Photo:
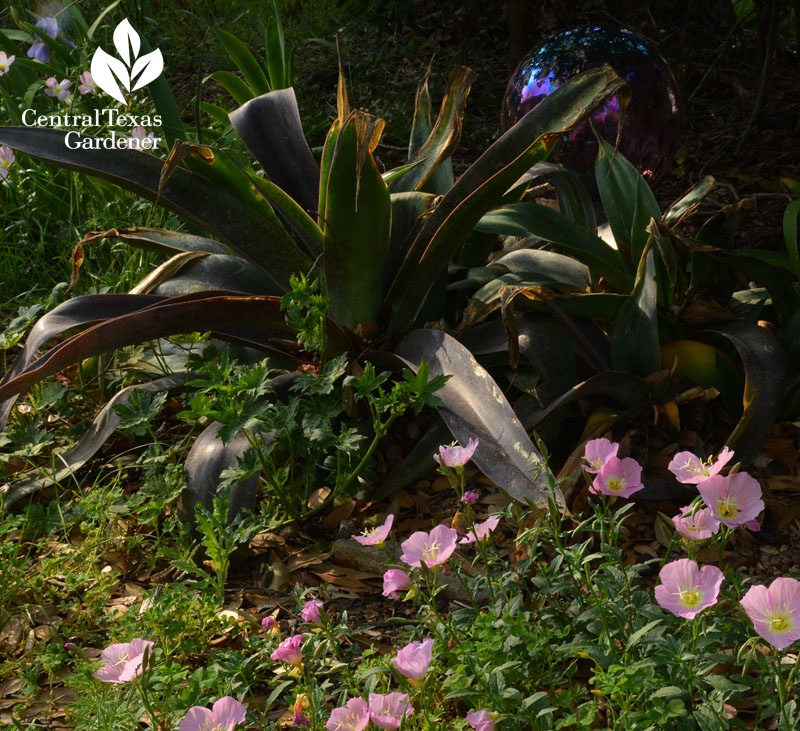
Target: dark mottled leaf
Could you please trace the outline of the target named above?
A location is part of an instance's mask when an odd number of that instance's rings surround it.
[[[464,445],[471,438],[478,438],[480,442],[473,459],[476,465],[505,492],[513,498],[525,504],[545,505],[549,497],[563,506],[563,498],[557,488],[553,494],[548,477],[548,471],[541,456],[517,418],[502,392],[488,373],[464,346],[447,334],[433,330],[414,330],[405,337],[394,351],[415,371],[423,358],[428,363],[431,378],[441,374],[451,375],[446,384],[435,393],[445,404],[439,413],[455,437]]]
[[[267,177],[292,197],[308,212],[316,211],[318,203],[319,170],[304,135],[294,90],[287,88],[272,91],[248,101],[230,114],[230,120],[237,132],[266,173]]]
[[[6,511],[22,500],[51,485],[61,483],[70,478],[93,457],[123,420],[114,410],[115,406],[126,405],[133,391],[145,391],[154,393],[171,389],[183,385],[187,378],[186,374],[173,374],[145,384],[140,384],[127,387],[118,392],[100,411],[87,431],[75,445],[64,451],[53,455],[52,466],[42,464],[22,475],[17,475],[14,480],[0,487],[0,502]]]
[[[752,323],[744,322],[733,322],[719,327],[713,331],[703,331],[694,335],[696,339],[718,344],[724,338],[734,345],[742,361],[745,373],[745,386],[743,396],[743,415],[725,443],[736,452],[736,458],[747,466],[757,455],[764,441],[772,430],[781,408],[787,374],[787,358],[781,344],[769,330]]]
[[[622,82],[609,66],[579,75],[561,86],[501,137],[463,174],[424,223],[386,297],[392,309],[391,331],[402,332],[413,323],[435,281],[446,272],[448,265],[482,216],[493,207],[511,185],[536,162],[545,158],[553,148],[562,133],[580,122],[607,98],[619,89]]]
[[[643,377],[659,369],[660,359],[657,314],[657,286],[653,250],[647,247],[642,255],[633,291],[619,309],[615,322],[611,342],[612,367],[616,370],[634,373]]]

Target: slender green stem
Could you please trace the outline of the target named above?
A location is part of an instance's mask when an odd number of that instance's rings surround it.
[[[787,677],[785,682],[783,682],[782,673],[782,660],[784,653],[780,652],[775,655],[775,666],[776,684],[779,696],[780,714],[783,730],[788,731],[794,728],[791,724],[791,719],[788,712],[788,696],[796,673],[800,662],[800,655],[795,661]]]

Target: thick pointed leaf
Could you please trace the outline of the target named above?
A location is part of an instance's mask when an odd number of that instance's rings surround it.
[[[175,255],[160,265],[150,272],[135,285],[129,292],[129,294],[153,294],[157,287],[179,273],[183,268],[187,266],[192,262],[209,256],[202,252],[182,252]],[[210,289],[207,286],[200,289]],[[245,263],[244,260],[239,260]]]
[[[227,53],[240,71],[252,92],[251,96],[256,96],[267,93],[271,90],[269,82],[262,68],[252,53],[237,37],[226,31],[218,28],[215,32]]]
[[[608,66],[576,77],[560,87],[502,136],[463,174],[427,219],[415,241],[389,293],[388,300],[392,310],[391,331],[401,332],[412,324],[434,282],[446,271],[448,265],[471,231],[485,213],[492,208],[514,182],[536,162],[546,157],[562,134],[580,122],[607,98],[618,90],[623,83]]]
[[[12,380],[26,369],[44,343],[56,336],[70,329],[106,319],[120,316],[140,308],[160,302],[164,298],[155,296],[107,294],[109,295],[87,295],[74,298],[59,305],[50,312],[41,317],[31,329],[22,351],[12,366],[5,374],[0,383],[4,384]],[[0,402],[0,430],[4,428],[16,397]]]
[[[306,252],[315,257],[322,253],[324,236],[322,231],[309,214],[292,198],[278,186],[270,180],[250,173],[250,179],[253,186],[289,224],[294,232],[297,239],[304,248]]]
[[[660,368],[660,357],[657,314],[657,286],[653,250],[648,246],[643,253],[633,291],[617,313],[611,343],[612,366],[615,370],[631,372],[641,376],[646,376]]]
[[[653,193],[636,168],[618,151],[602,138],[598,137],[599,146],[595,169],[595,173],[598,189],[607,218],[618,246],[625,249],[633,262],[639,262],[648,239],[646,228],[651,218],[661,219],[661,212]]]
[[[0,386],[0,401],[16,396],[47,376],[53,375],[68,366],[87,358],[109,352],[121,347],[159,338],[183,333],[211,331],[223,338],[266,348],[276,331],[285,331],[286,327],[279,297],[245,296],[224,292],[204,292],[167,299],[145,295],[105,295],[109,297],[126,298],[125,303],[130,306],[132,298],[140,298],[141,308],[99,323],[56,346]]]
[[[563,506],[563,498],[558,488],[551,489],[546,465],[500,389],[488,373],[477,362],[467,349],[452,337],[440,331],[428,330],[415,330],[402,339],[395,351],[415,372],[423,357],[429,367],[431,377],[443,374],[452,376],[436,394],[446,405],[438,411],[456,439],[465,445],[469,438],[479,438],[479,445],[473,458],[476,465],[506,493],[521,503],[543,506],[551,499]]]
[[[242,79],[234,73],[223,70],[218,70],[209,75],[208,78],[223,87],[233,98],[237,104],[241,105],[245,104],[254,98],[252,91]]]
[[[319,170],[304,135],[293,88],[287,88],[273,91],[248,101],[230,114],[230,119],[236,131],[264,170],[268,178],[285,191],[308,212],[316,211],[318,203]]]
[[[135,150],[71,149],[64,146],[64,132],[47,129],[2,127],[0,131],[0,143],[64,167],[100,177],[160,203],[220,236],[231,248],[233,253],[241,255],[252,262],[283,288],[288,289],[289,276],[300,271],[308,271],[312,262],[295,244],[286,232],[267,219],[257,215],[246,205],[227,193],[211,186],[198,176],[179,168],[175,169],[159,191],[159,181],[164,161],[144,152]]]
[[[517,185],[547,182],[555,188],[560,212],[585,230],[591,232],[596,231],[597,225],[594,203],[586,187],[578,174],[562,165],[547,161],[537,163],[518,181]]]
[[[292,60],[294,48],[287,59],[283,27],[280,15],[275,0],[271,0],[272,16],[268,19],[265,31],[265,46],[270,86],[274,89],[286,88],[292,85]]]
[[[229,248],[217,241],[196,235],[160,229],[140,227],[123,229],[112,229],[105,231],[91,231],[81,240],[80,245],[92,244],[105,238],[118,240],[145,250],[153,251],[166,256],[171,256],[178,252],[203,252],[224,255],[229,254]]]
[[[410,152],[409,163],[419,162],[404,174],[391,181],[390,188],[393,192],[404,192],[423,189],[440,164],[449,158],[459,142],[466,100],[475,74],[469,69],[457,66],[451,73],[437,120],[426,139],[419,147]],[[414,119],[410,148],[416,147],[419,134],[424,127],[425,115],[430,116],[430,98],[427,91],[427,73],[417,93],[417,108]],[[443,190],[432,190],[431,192],[445,193],[449,186]]]
[[[382,178],[372,155],[382,129],[382,121],[354,110],[345,122],[335,140],[335,147],[326,177],[324,235],[324,282],[331,320],[352,330],[360,323],[377,323],[382,302],[383,273],[388,251],[391,225],[391,202],[389,190]]]
[[[416,191],[412,192],[391,194],[391,232],[389,246],[384,267],[383,286],[383,294],[387,292],[423,221],[424,216],[431,210],[435,203],[436,198],[433,194]]]
[[[556,282],[581,290],[586,290],[589,285],[590,274],[587,267],[574,259],[557,253],[538,249],[519,249],[503,255],[493,261],[493,266],[502,266],[515,273],[539,274]]]
[[[628,293],[634,283],[629,271],[630,267],[623,261],[618,253],[597,236],[548,206],[529,202],[521,202],[497,208],[483,216],[476,226],[476,230],[495,234],[537,238],[551,243],[559,251],[570,255],[588,267],[595,282],[602,276],[620,292]]]
[[[207,254],[186,252],[175,256],[141,281],[131,293],[151,292],[158,295],[170,297],[211,290],[225,290],[258,295],[278,295],[282,294],[274,283],[242,258],[225,255]],[[180,257],[194,257],[176,261]],[[173,261],[174,267],[166,266]]]
[[[694,337],[718,345],[723,338],[731,342],[741,358],[745,373],[745,386],[743,396],[743,415],[725,443],[736,452],[736,459],[747,465],[756,457],[765,440],[770,434],[781,409],[787,373],[787,357],[779,342],[768,329],[746,322],[734,322],[718,328],[714,331],[703,331]]]
[[[283,226],[266,197],[260,194],[254,187],[250,176],[232,156],[226,152],[209,146],[184,142],[180,142],[171,150],[170,158],[184,162],[191,171],[201,176],[210,182],[215,190],[226,191],[253,210],[257,214],[267,220],[278,230],[283,230]],[[170,169],[164,176],[172,174]]]
[[[75,445],[52,456],[52,468],[42,464],[22,475],[17,475],[14,480],[0,487],[0,500],[3,510],[7,511],[22,500],[51,485],[61,483],[71,477],[94,456],[121,423],[122,419],[114,410],[115,405],[128,405],[132,391],[145,391],[154,393],[178,387],[187,381],[187,374],[173,374],[148,383],[130,386],[119,391],[101,410],[95,418],[91,426]]]

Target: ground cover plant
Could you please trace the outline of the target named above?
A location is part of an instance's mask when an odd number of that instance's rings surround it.
[[[200,103],[210,126],[171,120],[176,146],[167,161],[130,149],[113,158],[62,150],[42,130],[0,129],[8,173],[29,157],[108,177],[178,211],[160,226],[121,227],[110,216],[82,244],[118,239],[170,257],[143,281],[148,258],[130,262],[128,294],[89,293],[61,303],[61,290],[19,314],[5,334],[5,351],[17,350],[37,316],[26,346],[4,379],[2,595],[2,720],[18,727],[41,718],[51,727],[196,729],[205,728],[795,728],[799,585],[789,555],[754,572],[745,557],[767,556],[756,541],[791,531],[793,515],[775,494],[792,480],[791,440],[776,442],[797,410],[797,205],[785,212],[784,252],[725,251],[734,210],[725,209],[695,229],[683,227],[714,183],[706,179],[663,213],[644,181],[610,145],[601,145],[596,179],[616,248],[599,239],[594,205],[570,171],[541,163],[561,135],[621,83],[606,69],[583,76],[457,176],[452,163],[473,74],[461,67],[450,75],[438,120],[433,119],[427,74],[418,87],[407,162],[385,171],[376,158],[383,121],[351,108],[340,69],[336,118],[315,161],[300,127],[280,25],[266,22],[265,63],[225,31],[217,34],[240,75],[215,75],[238,104],[228,129],[221,100]],[[69,35],[26,15],[18,39],[70,55]],[[262,132],[276,114],[288,120],[289,149]],[[764,452],[779,453],[789,472],[761,473]],[[70,87],[36,79],[48,105]],[[562,212],[546,208],[530,193],[543,182]],[[153,94],[153,112],[167,116],[172,94]],[[0,58],[9,79],[23,51]],[[707,402],[704,424],[684,426]],[[41,74],[45,61],[34,57],[24,69]],[[53,337],[60,343],[40,358],[37,350]],[[266,173],[255,174],[246,146]]]

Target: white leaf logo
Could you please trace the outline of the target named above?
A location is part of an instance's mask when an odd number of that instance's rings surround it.
[[[123,90],[129,92],[137,90],[148,84],[159,76],[163,70],[163,58],[159,48],[140,57],[139,54],[141,43],[139,35],[126,18],[114,29],[113,38],[115,47],[121,59],[112,56],[99,47],[95,52],[91,64],[91,74],[96,85],[122,104],[126,103]]]

